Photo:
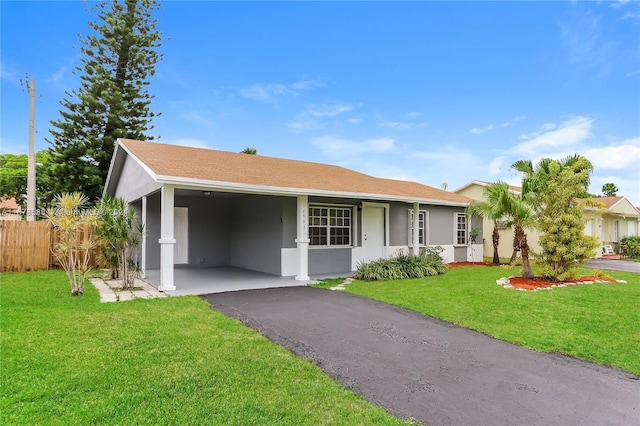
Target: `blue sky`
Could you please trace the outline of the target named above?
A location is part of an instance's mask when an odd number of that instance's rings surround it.
[[[262,155],[336,164],[376,176],[412,180],[437,187],[446,182],[450,191],[472,180],[519,182],[519,176],[508,168],[517,159],[559,158],[576,153],[584,155],[594,163],[591,192],[598,193],[605,182],[614,182],[635,205],[640,205],[640,2],[624,1],[604,2],[166,2],[157,16],[164,38],[161,61],[149,89],[155,96],[152,109],[163,114],[155,119],[152,133],[161,142],[237,151],[252,145]],[[26,72],[36,79],[36,150],[48,147],[50,120],[59,118],[59,103],[65,92],[79,87],[79,78],[71,72],[80,62],[78,34],[87,34],[89,15],[80,1],[53,2],[1,1],[1,152],[26,153],[28,148],[28,97],[20,82]]]

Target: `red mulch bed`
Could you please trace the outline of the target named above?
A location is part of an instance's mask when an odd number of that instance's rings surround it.
[[[466,261],[462,262],[455,262],[447,263],[447,266],[451,268],[455,267],[476,266],[499,266],[501,265],[497,264],[482,262],[471,262]]]
[[[583,276],[573,279],[568,279],[560,282],[550,281],[540,277],[535,277],[532,279],[528,279],[520,277],[510,277],[509,280],[510,285],[517,289],[533,290],[561,285],[578,285],[587,282],[611,282],[615,284],[616,280],[608,277]],[[485,266],[489,267],[494,266],[500,266],[500,264],[489,263],[485,262],[466,262],[452,262],[447,264],[450,268],[474,266]]]
[[[587,282],[615,282],[617,280],[606,277],[599,278],[594,276],[583,276],[573,279],[568,279],[560,282],[550,281],[540,277],[534,277],[533,279],[529,279],[520,277],[510,277],[509,280],[510,284],[515,288],[519,288],[527,290],[534,290],[540,288],[545,288],[564,284],[565,285],[578,285]]]

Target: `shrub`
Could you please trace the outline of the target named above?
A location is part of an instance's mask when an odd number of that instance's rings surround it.
[[[622,252],[623,256],[631,258],[640,258],[640,236],[628,236],[621,238],[620,245]]]
[[[423,248],[419,256],[411,256],[407,253],[403,251],[396,255],[387,259],[379,259],[371,262],[363,263],[359,263],[356,271],[354,275],[355,278],[365,280],[394,280],[412,278],[422,278],[445,273],[447,269],[443,259],[440,254],[444,249],[439,246]]]

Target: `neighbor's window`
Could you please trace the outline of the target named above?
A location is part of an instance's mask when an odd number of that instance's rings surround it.
[[[419,246],[426,246],[426,226],[427,220],[426,222],[427,212],[425,211],[419,211],[419,215],[418,219],[419,223]],[[409,218],[408,216],[409,224],[409,232],[408,239],[410,247],[413,247],[413,209],[409,209]]]
[[[455,213],[454,218],[455,236],[454,234],[455,241],[453,242],[457,245],[465,245],[467,237],[467,216],[463,213]]]
[[[346,246],[351,245],[352,208],[348,207],[310,206],[309,225],[309,233],[310,245],[315,246]]]

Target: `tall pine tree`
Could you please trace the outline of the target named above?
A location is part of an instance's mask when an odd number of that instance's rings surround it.
[[[163,56],[157,52],[161,44],[161,34],[156,28],[157,21],[151,14],[160,7],[157,0],[114,0],[102,2],[94,7],[98,20],[88,23],[94,33],[81,40],[82,65],[76,68],[80,76],[80,89],[65,93],[66,97],[61,101],[61,119],[52,122],[51,159],[53,165],[49,168],[51,188],[50,200],[58,193],[80,191],[93,201],[97,201],[101,196],[108,171],[116,140],[122,138],[145,140],[154,139],[147,132],[152,129],[151,120],[156,114],[151,111],[150,104],[153,97],[147,90],[149,79],[155,72],[155,65]]]

